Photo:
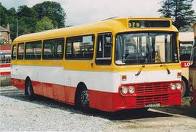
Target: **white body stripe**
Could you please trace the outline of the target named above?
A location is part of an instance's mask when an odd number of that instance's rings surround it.
[[[0,73],[3,72],[11,72],[11,67],[0,67]]]
[[[154,82],[175,81],[180,81],[180,78],[177,78],[177,73],[181,71],[179,70],[170,70],[171,74],[168,74],[166,70],[158,71],[141,71],[140,75],[136,76],[134,75],[138,72],[137,71],[133,72],[109,72],[77,71],[66,70],[62,67],[56,67],[36,66],[28,66],[12,65],[12,72],[11,74],[12,78],[26,80],[24,79],[28,76],[30,77],[32,81],[36,81],[55,84],[64,85],[66,86],[77,87],[78,83],[83,81],[86,85],[88,89],[101,91],[106,92],[118,92],[118,87],[122,84],[133,83]],[[127,80],[122,82],[121,78],[122,74],[127,76]]]

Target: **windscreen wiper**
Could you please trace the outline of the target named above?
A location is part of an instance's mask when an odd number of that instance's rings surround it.
[[[135,75],[135,76],[139,76],[141,72],[143,69],[144,67],[145,69],[145,65],[142,65],[139,70]]]
[[[167,65],[162,63],[161,63],[160,67],[164,67],[166,69],[168,74],[170,74],[171,73]]]
[[[168,75],[169,74],[171,73],[167,65],[162,62],[161,59],[163,59],[159,56],[157,60],[161,63],[160,66],[160,67],[164,67],[167,71]]]

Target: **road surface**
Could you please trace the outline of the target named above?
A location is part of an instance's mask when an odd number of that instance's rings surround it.
[[[27,131],[31,130],[36,131],[75,131],[92,132],[101,131],[108,132],[115,131],[148,132],[146,131],[159,132],[196,132],[196,109],[191,108],[187,106],[169,108],[149,109],[148,112],[130,111],[126,111],[118,112],[112,115],[105,112],[98,111],[96,110],[92,110],[88,113],[84,113],[76,109],[72,106],[61,103],[42,97],[38,97],[34,100],[29,100],[24,96],[22,92],[18,90],[14,87],[8,86],[10,87],[0,87],[0,131]]]

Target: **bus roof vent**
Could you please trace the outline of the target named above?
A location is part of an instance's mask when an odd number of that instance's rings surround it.
[[[118,17],[110,17],[102,20],[103,21],[113,19]]]

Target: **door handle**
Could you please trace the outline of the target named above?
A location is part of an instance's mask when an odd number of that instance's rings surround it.
[[[93,67],[94,63],[91,63],[91,67]]]

